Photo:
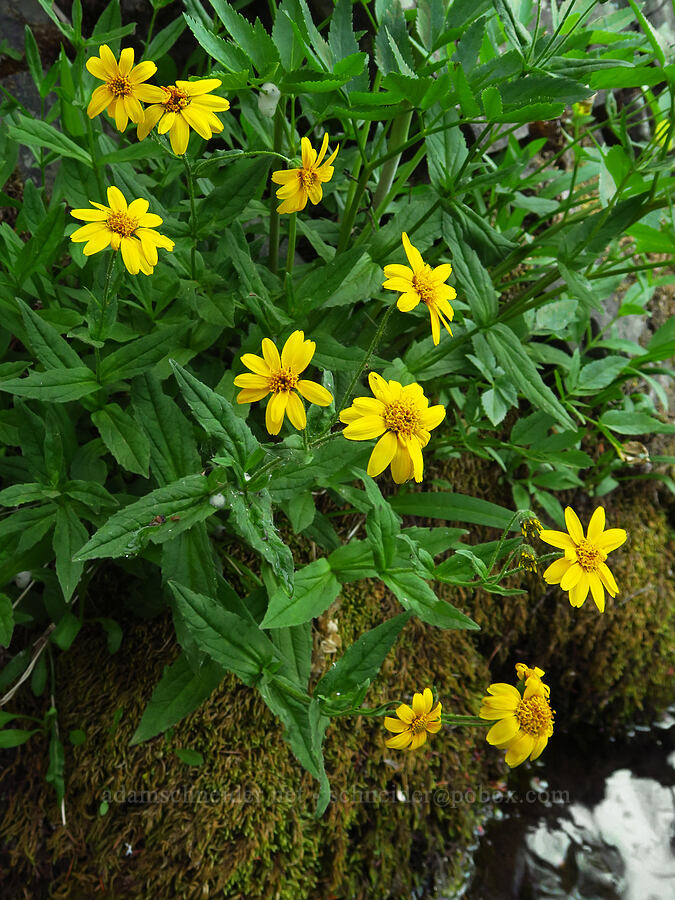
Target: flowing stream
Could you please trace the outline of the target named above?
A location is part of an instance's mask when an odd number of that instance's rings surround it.
[[[675,718],[671,715],[649,729],[635,729],[628,738],[609,742],[592,735],[584,746],[561,737],[549,743],[543,762],[515,771],[496,799],[474,855],[473,871],[461,893],[436,892],[434,900],[568,900],[675,900]]]

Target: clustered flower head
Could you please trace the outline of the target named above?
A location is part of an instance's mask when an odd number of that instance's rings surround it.
[[[221,85],[221,80],[216,78],[193,81],[176,81],[176,84],[161,88],[162,94],[153,105],[146,108],[143,120],[138,124],[137,135],[139,140],[143,140],[156,125],[160,135],[168,132],[173,152],[178,155],[185,154],[188,145],[190,128],[194,129],[205,140],[222,131],[224,126],[214,113],[230,110],[229,100],[216,96],[211,96],[211,92]]]
[[[86,64],[88,71],[106,83],[94,90],[87,112],[91,119],[106,109],[120,132],[126,129],[129,119],[137,125],[137,137],[142,141],[156,125],[160,134],[168,133],[173,152],[179,155],[186,153],[191,128],[206,140],[223,130],[223,124],[214,113],[227,111],[230,107],[229,100],[215,96],[207,96],[222,83],[220,79],[203,79],[196,81],[179,81],[167,87],[143,84],[158,70],[153,61],[145,61],[134,67],[134,49],[128,48],[122,49],[119,62],[106,44],[99,47],[100,57],[90,57]],[[140,102],[152,104],[144,111]]]
[[[445,283],[452,272],[451,264],[443,264],[432,269],[430,265],[425,264],[419,251],[410,242],[407,233],[402,232],[402,244],[411,267],[398,264],[391,264],[384,267],[384,273],[387,280],[382,284],[386,289],[403,292],[396,303],[399,311],[408,312],[417,307],[420,302],[424,302],[429,310],[434,345],[438,345],[440,340],[440,321],[452,337],[449,322],[453,320],[454,310],[448,301],[457,297],[455,289]]]
[[[123,262],[131,275],[140,272],[150,275],[158,261],[157,248],[173,251],[174,242],[154,229],[163,222],[161,216],[148,212],[149,202],[140,197],[128,204],[123,194],[117,187],[112,186],[107,189],[108,206],[90,200],[93,209],[74,209],[71,215],[88,223],[71,234],[72,242],[85,243],[83,253],[88,256],[110,247],[115,251],[121,250]]]
[[[386,381],[377,373],[371,371],[368,381],[374,397],[355,398],[351,407],[340,412],[340,420],[348,426],[342,431],[345,438],[355,440],[379,439],[371,454],[367,469],[369,475],[374,478],[390,465],[395,483],[403,483],[414,477],[416,482],[421,482],[423,474],[423,462],[422,449],[430,441],[430,431],[439,425],[445,416],[445,408],[440,405],[430,407],[421,385],[415,383],[405,386],[396,381]]]
[[[266,426],[269,434],[276,435],[280,432],[286,413],[295,429],[302,430],[306,427],[306,415],[301,396],[311,403],[321,406],[329,406],[334,399],[329,391],[320,384],[299,377],[309,364],[315,352],[316,344],[310,340],[305,340],[303,331],[296,330],[287,338],[280,355],[275,343],[266,337],[262,342],[262,357],[250,353],[242,354],[241,361],[251,372],[238,375],[234,380],[234,384],[242,389],[236,399],[239,404],[256,402],[271,394],[266,410]]]
[[[487,721],[496,720],[487,733],[486,740],[491,744],[506,751],[505,761],[509,767],[515,767],[528,758],[533,761],[541,754],[553,732],[553,723],[555,712],[551,709],[549,699],[550,689],[542,680],[545,673],[542,669],[519,663],[515,667],[519,680],[517,686],[506,683],[493,683],[488,688],[488,693],[482,700],[479,716]]]
[[[565,510],[565,522],[569,533],[552,530],[542,530],[540,534],[541,540],[564,551],[564,556],[553,562],[543,573],[544,580],[549,584],[560,584],[562,590],[569,592],[570,605],[581,608],[590,590],[598,611],[603,612],[605,607],[605,589],[612,598],[618,594],[618,586],[605,561],[609,553],[623,544],[627,538],[626,530],[618,528],[605,530],[605,509],[599,506],[592,515],[586,536],[577,514],[568,506]]]
[[[426,742],[428,733],[433,734],[441,730],[442,703],[438,702],[434,705],[432,691],[426,687],[422,693],[414,693],[411,706],[402,703],[396,710],[396,718],[387,716],[384,720],[385,728],[395,735],[385,741],[386,746],[395,749],[404,749],[415,750]]]
[[[301,138],[302,167],[272,172],[272,179],[274,183],[282,185],[277,191],[277,197],[282,201],[277,208],[278,213],[292,213],[302,211],[306,206],[308,200],[315,205],[321,201],[323,194],[322,184],[330,181],[334,173],[332,164],[339,150],[339,144],[329,158],[322,162],[327,150],[329,138],[325,132],[319,153],[313,149],[308,138]]]

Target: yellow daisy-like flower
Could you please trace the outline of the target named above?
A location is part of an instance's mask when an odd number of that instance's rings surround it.
[[[332,164],[339,150],[339,145],[327,160],[322,162],[327,150],[329,138],[326,132],[319,152],[313,149],[308,139],[303,137],[301,141],[302,166],[299,168],[274,171],[271,178],[274,183],[282,185],[277,191],[277,198],[283,202],[276,208],[278,213],[292,213],[301,211],[305,208],[308,198],[314,206],[321,201],[323,194],[322,184],[330,181],[334,173]]]
[[[234,380],[234,384],[242,389],[236,399],[239,404],[256,402],[271,394],[266,409],[266,427],[269,434],[276,435],[280,432],[286,413],[295,429],[302,430],[306,427],[306,412],[300,395],[311,403],[321,406],[329,406],[334,399],[327,389],[315,382],[298,378],[310,363],[316,348],[315,341],[305,340],[303,331],[296,330],[287,339],[280,355],[274,342],[267,338],[262,341],[262,357],[249,353],[243,354],[241,360],[251,372],[238,375]]]
[[[416,482],[421,482],[423,473],[423,462],[422,449],[429,442],[431,430],[439,425],[445,416],[445,408],[439,404],[431,408],[422,388],[417,382],[404,387],[397,381],[385,381],[378,373],[371,372],[368,381],[375,398],[363,397],[354,399],[352,406],[340,412],[340,420],[347,425],[343,432],[344,437],[353,440],[367,440],[380,437],[370,456],[367,471],[371,477],[379,476],[391,463],[391,470],[395,483],[404,483],[414,476]]]
[[[175,154],[180,155],[185,153],[188,147],[190,127],[206,140],[210,139],[214,133],[220,133],[224,126],[215,113],[227,111],[230,107],[229,100],[216,96],[207,96],[215,89],[221,85],[221,80],[216,78],[193,81],[176,81],[175,85],[160,88],[161,95],[145,111],[143,119],[138,124],[137,135],[139,140],[143,140],[156,125],[160,135],[168,132],[172,149]]]
[[[454,288],[445,283],[453,270],[450,264],[443,264],[432,269],[430,265],[424,263],[421,254],[410,242],[407,234],[403,231],[402,236],[403,246],[411,268],[403,265],[393,264],[384,267],[384,273],[387,280],[382,284],[386,289],[403,292],[396,304],[400,311],[407,312],[412,310],[422,301],[427,305],[431,320],[432,334],[434,345],[438,345],[440,338],[440,321],[452,337],[449,322],[453,319],[454,311],[449,302],[457,296]]]
[[[75,231],[71,236],[71,241],[79,243],[86,242],[83,251],[86,257],[110,247],[115,251],[121,250],[124,263],[131,275],[139,273],[151,274],[158,260],[157,247],[172,251],[175,242],[153,230],[164,221],[160,216],[148,212],[149,202],[141,197],[128,204],[121,191],[115,187],[109,187],[107,191],[108,207],[90,200],[94,209],[74,209],[71,215],[88,223]]]
[[[442,704],[438,701],[434,707],[432,691],[426,687],[423,693],[413,693],[412,707],[406,704],[401,704],[396,711],[397,718],[391,717],[385,717],[384,722],[385,728],[395,735],[386,740],[386,746],[395,749],[417,749],[425,743],[427,738],[427,733],[437,733],[441,728]]]
[[[565,550],[565,555],[551,564],[544,573],[543,577],[548,584],[560,584],[563,591],[569,591],[569,599],[572,607],[582,607],[590,590],[598,611],[603,612],[605,605],[605,588],[612,598],[618,593],[617,583],[605,562],[607,555],[625,542],[628,537],[624,529],[615,528],[605,531],[605,509],[599,506],[592,515],[586,538],[579,518],[570,506],[565,511],[565,521],[569,533],[552,530],[541,530],[540,539],[553,546]]]
[[[130,120],[137,124],[143,120],[144,112],[140,102],[155,102],[163,97],[161,87],[142,84],[156,72],[157,67],[153,61],[146,61],[134,66],[134,49],[126,48],[121,51],[119,62],[106,44],[99,46],[100,57],[90,57],[86,62],[86,67],[91,74],[105,83],[94,90],[86,112],[91,119],[107,109],[108,115],[115,120],[117,129],[122,133]]]
[[[554,711],[550,707],[548,686],[542,682],[543,671],[536,667],[532,669],[523,663],[515,665],[520,678],[518,687],[505,683],[491,684],[479,710],[480,717],[487,720],[498,720],[488,731],[486,739],[490,744],[506,751],[505,761],[511,768],[519,765],[527,758],[534,760],[541,754],[553,732]]]

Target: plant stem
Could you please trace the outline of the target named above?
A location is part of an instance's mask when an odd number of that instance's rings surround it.
[[[186,171],[191,210],[190,219],[190,228],[192,237],[191,258],[191,277],[193,281],[197,281],[196,266],[196,247],[197,241],[196,228],[197,224],[194,185],[192,170],[189,162],[187,156],[183,153],[182,158]]]
[[[270,244],[269,255],[269,269],[276,275],[278,268],[279,243],[280,231],[280,217],[275,204],[270,214],[270,223],[269,240]],[[275,153],[281,151],[283,132],[283,115],[282,104],[278,103],[275,111],[273,145]]]
[[[402,153],[400,152],[392,157],[384,164],[373,199],[373,206],[376,211],[387,195],[393,183]],[[402,145],[407,139],[414,110],[410,109],[397,117],[394,121],[388,145],[394,148]]]
[[[112,282],[112,275],[117,257],[118,251],[113,251],[110,256],[106,272],[103,296],[101,304],[101,312],[100,317],[96,331],[92,338],[96,343],[100,342],[103,329],[106,311],[110,295],[110,290]],[[100,348],[95,346],[96,377],[99,382],[100,358]]]
[[[292,213],[289,218],[288,246],[286,264],[286,275],[292,275],[295,254],[296,236],[296,213]]]

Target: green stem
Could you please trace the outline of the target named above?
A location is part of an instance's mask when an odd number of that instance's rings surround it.
[[[113,251],[110,256],[107,267],[104,285],[104,291],[101,306],[101,312],[99,322],[95,334],[92,335],[92,339],[96,342],[100,342],[104,324],[106,311],[110,295],[110,290],[112,282],[112,275],[117,257],[118,251]],[[99,375],[100,367],[100,348],[95,345],[96,379],[100,383]]]
[[[102,172],[98,162],[95,146],[95,142],[92,122],[85,110],[83,114],[85,118],[89,149],[95,174],[97,181],[102,204],[105,201],[106,193],[104,181]]]
[[[492,721],[482,719],[476,716],[448,714],[442,714],[441,719],[443,724],[448,725],[486,726],[494,724]]]
[[[190,227],[192,239],[191,256],[191,277],[193,281],[197,281],[196,262],[196,254],[197,236],[196,231],[197,223],[193,173],[187,157],[184,153],[182,159],[186,170],[191,212],[190,217]]]
[[[373,205],[376,210],[380,206],[387,195],[393,183],[402,154],[400,151],[397,155],[391,157],[383,167],[373,199]],[[397,117],[394,121],[389,140],[388,146],[393,148],[400,147],[407,139],[414,110],[410,109]]]
[[[276,274],[278,269],[279,241],[280,235],[280,217],[275,203],[270,214],[270,227],[269,238],[270,242],[269,261],[269,266],[272,273]],[[274,120],[274,130],[273,143],[274,151],[278,153],[281,149],[283,133],[283,123],[282,119],[283,113],[281,104],[277,104]]]
[[[289,219],[288,247],[287,251],[286,268],[286,275],[292,275],[294,260],[295,255],[297,214],[292,212]]]

